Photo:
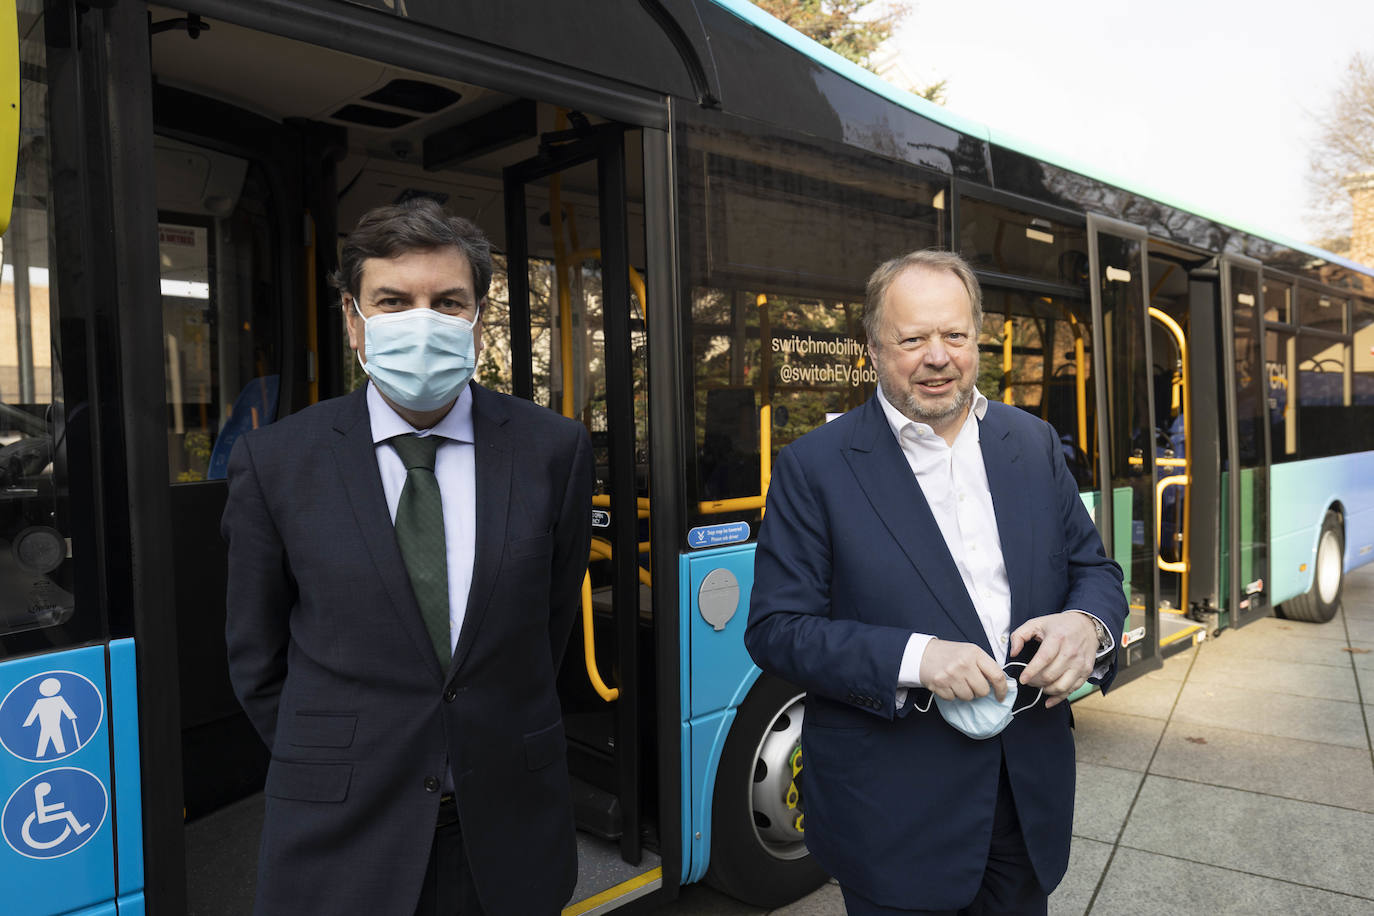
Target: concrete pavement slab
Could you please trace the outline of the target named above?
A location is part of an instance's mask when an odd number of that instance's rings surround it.
[[[1374,899],[1374,873],[1368,865],[1374,861],[1374,815],[1330,806],[1298,801],[1151,775],[1147,776],[1120,843],[1124,846],[1346,894]],[[1262,912],[1285,912],[1265,908]]]
[[[834,916],[845,913],[842,894],[839,885],[832,881],[801,900],[787,906],[771,911],[769,916]]]
[[[1072,840],[1068,869],[1064,878],[1049,899],[1048,916],[1083,916],[1111,855],[1112,845],[1076,836]]]
[[[1374,814],[1374,773],[1368,749],[1338,746],[1188,723],[1171,722],[1150,767],[1151,774],[1216,785],[1282,797],[1349,808]]]
[[[1250,687],[1230,687],[1217,684],[1195,684],[1190,682],[1183,688],[1172,721],[1229,728],[1255,733],[1353,747],[1368,747],[1368,738],[1358,703],[1264,692]]]
[[[1231,686],[1261,692],[1358,702],[1353,668],[1292,662],[1234,654],[1214,654],[1206,644],[1198,649],[1198,656],[1189,679],[1190,684]]]
[[[1181,677],[1176,679],[1173,674],[1181,670],[1186,672],[1186,667],[1166,666],[1167,671],[1154,671],[1134,679],[1120,688],[1109,691],[1106,695],[1095,693],[1076,702],[1073,709],[1099,709],[1120,714],[1128,714],[1160,719],[1168,718],[1184,682]],[[1192,653],[1191,649],[1187,654],[1187,661],[1191,661]]]
[[[1308,664],[1322,664],[1340,667],[1349,666],[1349,656],[1341,649],[1349,643],[1345,639],[1309,638],[1294,636],[1301,624],[1284,624],[1294,629],[1282,630],[1267,628],[1260,631],[1255,630],[1270,619],[1265,618],[1236,631],[1224,631],[1220,637],[1204,643],[1208,653],[1214,655],[1232,655]]]
[[[1352,617],[1347,619],[1346,624],[1348,632],[1348,644],[1369,643],[1374,643],[1374,619],[1365,619]]]
[[[1162,914],[1207,914],[1211,916],[1253,916],[1257,914],[1317,914],[1324,916],[1369,916],[1374,901],[1313,887],[1122,847],[1114,856],[1091,911],[1094,916],[1158,916]]]
[[[1076,759],[1081,763],[1089,763],[1145,772],[1166,725],[1164,719],[1116,713],[1104,707],[1087,707],[1080,703],[1074,705]],[[1374,673],[1370,680],[1374,684]]]
[[[1084,837],[1108,843],[1116,842],[1144,774],[1142,772],[1079,762],[1076,768],[1076,795],[1074,805],[1073,834],[1077,837]]]

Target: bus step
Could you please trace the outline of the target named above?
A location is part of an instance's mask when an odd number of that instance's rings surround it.
[[[612,793],[596,787],[574,776],[571,780],[576,825],[580,829],[607,840],[618,840],[622,834],[621,806],[618,797]]]

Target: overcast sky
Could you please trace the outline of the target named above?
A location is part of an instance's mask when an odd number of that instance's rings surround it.
[[[1175,199],[1229,219],[1304,241],[1316,237],[1308,213],[1307,160],[1315,129],[1311,115],[1325,108],[1353,52],[1374,53],[1374,0],[1153,0],[1147,3],[1134,0],[904,0],[912,9],[884,51],[897,51],[903,70],[919,82],[948,79],[947,108],[1132,181],[1169,192]]]

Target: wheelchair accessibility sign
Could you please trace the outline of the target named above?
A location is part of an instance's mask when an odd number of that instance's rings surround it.
[[[108,810],[108,795],[102,781],[87,770],[68,767],[47,770],[32,777],[17,788],[7,801],[0,817],[0,829],[7,844],[21,855],[34,859],[54,859],[70,854],[83,846],[99,833]]]
[[[79,751],[99,730],[104,714],[103,695],[91,680],[76,672],[57,670],[34,675],[16,685],[0,703],[0,743],[13,755],[29,762],[44,763],[60,760]]]

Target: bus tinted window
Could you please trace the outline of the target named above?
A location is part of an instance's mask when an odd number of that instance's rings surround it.
[[[0,274],[0,658],[6,655],[4,636],[61,625],[72,619],[76,607],[72,552],[86,545],[70,543],[73,532],[70,470],[82,465],[90,434],[78,419],[68,426],[65,404],[68,397],[78,404],[84,400],[84,392],[63,390],[63,340],[58,331],[61,314],[53,221],[50,213],[49,140],[44,58],[44,22],[40,16],[20,42],[20,152],[11,222],[0,243],[4,262]],[[81,359],[76,356],[72,369],[80,375]],[[67,641],[44,635],[44,643]],[[89,639],[88,633],[68,635]]]
[[[1361,450],[1374,449],[1374,301],[1357,300],[1353,303],[1352,314],[1353,344],[1352,349],[1352,434],[1355,438],[1354,447]]]
[[[1300,286],[1298,293],[1298,319],[1303,326],[1341,333],[1346,331],[1346,301],[1321,291]]]
[[[1094,382],[1091,375],[1092,358],[1090,306],[1088,302],[998,289],[984,289],[984,322],[980,340],[979,388],[986,397],[1017,406],[1047,421],[1058,434],[1067,464],[1081,490],[1097,489],[1097,475]]]
[[[861,319],[866,278],[880,261],[920,248],[946,246],[945,185],[916,170],[849,150],[821,148],[788,139],[754,135],[741,128],[701,124],[687,129],[682,189],[685,205],[684,248],[690,289],[696,459],[695,498],[705,521],[757,517],[773,458],[782,447],[833,416],[860,405],[873,392],[877,377],[867,357]]]
[[[1297,342],[1299,422],[1300,448],[1302,458],[1313,458],[1345,452],[1350,449],[1351,417],[1345,407],[1349,404],[1347,344],[1345,340],[1301,334]]]
[[[158,136],[155,146],[158,160],[159,254],[165,353],[169,472],[172,483],[184,483],[224,478],[232,442],[243,432],[273,422],[279,413],[281,313],[270,278],[276,276],[274,204],[266,177],[258,166],[238,157]]]
[[[1297,459],[1298,453],[1296,405],[1293,398],[1297,379],[1297,357],[1296,340],[1294,334],[1270,329],[1265,331],[1265,362],[1268,391],[1267,401],[1271,442],[1271,461],[1276,463]],[[1266,308],[1269,301],[1266,289]]]
[[[1290,323],[1292,319],[1291,302],[1293,290],[1291,283],[1270,278],[1265,278],[1263,285],[1264,321],[1269,322]]]
[[[1088,270],[1088,262],[1085,227],[1068,226],[993,203],[960,196],[959,249],[976,269],[1030,278],[1063,285],[1085,286]]]

